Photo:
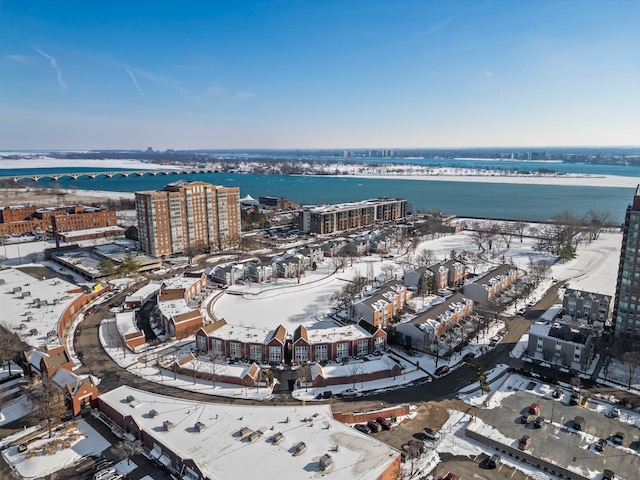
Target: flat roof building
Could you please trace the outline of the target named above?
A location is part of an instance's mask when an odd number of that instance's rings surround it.
[[[397,220],[407,216],[407,199],[382,198],[370,199],[362,201],[339,204],[310,207],[304,208],[301,213],[301,231],[319,234],[327,234],[374,225],[374,224]]]
[[[239,478],[282,479],[301,479],[321,476],[328,463],[325,455],[330,455],[332,464],[331,478],[335,480],[371,479],[396,480],[400,474],[400,452],[393,448],[334,419],[330,405],[298,406],[246,406],[206,403],[164,396],[122,386],[99,396],[99,410],[121,428],[141,440],[152,456],[181,478],[193,480]]]

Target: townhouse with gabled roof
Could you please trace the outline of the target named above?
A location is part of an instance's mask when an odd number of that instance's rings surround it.
[[[466,319],[473,311],[473,300],[464,297],[461,293],[455,293],[440,303],[431,306],[425,310],[420,312],[407,322],[400,323],[395,326],[396,332],[409,337],[412,339],[412,348],[422,351],[428,351],[431,344],[442,336],[446,334],[448,330],[459,324],[461,320]]]
[[[310,328],[301,325],[297,327],[293,335],[292,348],[292,360],[297,363],[335,361],[350,357],[360,357],[378,351],[380,352],[386,350],[387,333],[362,320],[358,324],[332,327]]]
[[[435,277],[435,284],[436,290],[441,290],[446,289],[449,285],[449,270],[447,266],[443,263],[436,263],[427,267],[427,269],[433,273]]]
[[[202,325],[203,320],[199,310],[199,305],[204,296],[203,292],[207,285],[207,277],[203,273],[199,276],[184,275],[165,280],[165,285],[158,295],[157,303],[160,316],[160,323],[165,333],[171,338],[181,339],[194,334]]]
[[[79,376],[65,368],[58,368],[51,377],[52,382],[64,392],[65,402],[73,416],[77,416],[85,409],[94,406],[99,394],[97,386],[99,382],[98,379],[90,375]]]
[[[392,320],[399,312],[405,306],[407,293],[407,288],[403,285],[391,281],[381,288],[372,293],[372,295],[354,304],[354,311],[359,317],[378,328],[388,328]]]
[[[68,370],[72,370],[72,361],[64,345],[46,346],[42,348],[32,348],[22,354],[23,360],[22,365],[25,377],[31,377],[35,376],[42,377],[51,377],[58,368],[64,368]]]
[[[443,263],[444,266],[448,269],[447,276],[447,283],[449,287],[455,287],[463,284],[466,278],[466,266],[462,263],[458,261],[454,260],[450,260]]]
[[[218,357],[234,359],[245,359],[261,363],[281,364],[285,361],[286,329],[281,325],[272,330],[237,326],[228,324],[223,318],[202,327],[196,333],[196,346],[199,351],[208,352],[214,357]]]
[[[341,249],[347,244],[347,239],[343,238],[335,238],[324,242],[319,245],[325,257],[332,257],[336,256]]]
[[[479,304],[486,304],[491,301],[500,293],[517,281],[518,277],[518,268],[507,264],[502,264],[488,272],[479,278],[467,283],[463,287],[463,292],[464,296]]]
[[[432,278],[435,278],[435,273],[426,266],[422,266],[414,269],[409,270],[404,274],[404,278],[403,282],[406,287],[410,289],[414,289],[417,288],[421,277],[423,278],[423,281],[428,281]]]
[[[571,316],[577,320],[584,319],[589,323],[596,321],[605,323],[610,319],[613,307],[613,296],[572,289],[566,289],[563,298],[563,306],[565,314]]]

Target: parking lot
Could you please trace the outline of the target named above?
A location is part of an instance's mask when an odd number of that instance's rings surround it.
[[[526,452],[575,471],[582,471],[588,478],[589,472],[601,472],[607,468],[614,471],[621,479],[635,479],[640,468],[640,456],[635,449],[639,447],[640,431],[632,423],[637,415],[623,409],[620,419],[609,418],[604,414],[610,411],[612,406],[604,402],[591,399],[584,408],[577,405],[569,405],[571,391],[565,390],[560,398],[554,399],[551,394],[552,388],[545,388],[540,384],[518,376],[520,382],[506,382],[510,385],[511,391],[501,396],[501,406],[480,411],[477,416],[487,425],[496,429],[497,433],[486,427],[482,433],[495,439],[501,436],[506,437],[502,441],[513,447],[517,447],[518,441],[523,435],[531,436],[531,443]],[[541,428],[534,428],[533,423],[523,424],[521,418],[532,403],[538,403],[541,409],[540,414],[546,421]],[[621,447],[615,446],[610,440],[602,453],[595,451],[594,444],[600,438],[609,439],[617,432],[623,432],[625,437]],[[578,432],[572,428],[576,415],[584,418],[584,432]]]

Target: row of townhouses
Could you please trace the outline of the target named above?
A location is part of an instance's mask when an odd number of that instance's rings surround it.
[[[196,333],[196,346],[199,351],[208,353],[214,358],[241,359],[259,363],[280,364],[290,360],[296,363],[334,361],[353,357],[362,356],[386,349],[387,335],[382,329],[374,327],[363,320],[354,325],[338,326],[330,328],[308,328],[301,325],[293,333],[289,332],[281,325],[272,330],[229,325],[225,320],[221,319],[201,327]]]
[[[564,313],[572,317],[577,320],[585,319],[589,324],[596,321],[605,322],[610,319],[613,307],[613,300],[612,296],[596,293],[582,291],[571,289],[567,289],[564,294],[563,301],[563,305]]]
[[[278,278],[295,278],[327,257],[344,256],[360,256],[370,253],[377,253],[386,251],[388,238],[393,232],[389,229],[371,232],[355,238],[341,238],[329,240],[321,243],[308,245],[302,248],[291,249],[281,254],[272,256],[252,259],[244,262],[218,266],[211,268],[207,272],[212,281],[226,285],[232,285],[242,282],[250,281],[259,283],[266,282]]]
[[[430,351],[432,344],[465,319],[470,316],[473,311],[474,301],[464,297],[461,293],[456,293],[447,298],[442,302],[431,306],[425,310],[420,312],[408,321],[395,325],[396,332],[410,338],[412,348],[425,352]]]
[[[466,266],[460,262],[451,260],[431,265],[420,267],[416,269],[407,271],[404,277],[404,282],[405,286],[415,289],[418,285],[421,277],[428,282],[433,279],[436,290],[440,290],[459,286],[463,284],[467,275]]]

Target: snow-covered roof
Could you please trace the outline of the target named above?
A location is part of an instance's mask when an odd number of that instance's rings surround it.
[[[371,337],[372,335],[359,325],[345,325],[345,326],[330,328],[323,326],[307,329],[307,339],[310,344],[329,343],[333,343],[341,341],[352,341],[359,338],[365,339]]]
[[[205,476],[212,479],[231,478],[289,479],[318,477],[322,474],[318,461],[326,453],[332,456],[333,466],[330,475],[333,480],[378,479],[398,459],[399,451],[334,419],[329,405],[299,406],[246,406],[204,403],[163,396],[122,386],[100,396],[100,400],[123,416],[129,416],[153,439],[183,459],[192,459]],[[292,456],[293,446],[303,441],[307,448],[300,455]],[[283,441],[276,444],[270,440],[277,433],[282,433]],[[174,427],[166,431],[162,428],[165,421],[171,422]],[[135,408],[126,399],[131,395],[135,400]],[[149,415],[150,410],[155,410],[158,415]],[[249,432],[258,432],[253,437]],[[195,427],[200,421],[200,428]]]
[[[116,322],[118,331],[120,335],[125,336],[133,333],[137,333],[140,331],[136,324],[135,315],[135,311],[128,311],[116,313]]]
[[[246,327],[242,326],[226,324],[218,328],[210,335],[218,338],[246,343],[265,343],[272,338],[273,330]]]
[[[147,284],[142,287],[130,295],[125,298],[125,302],[131,302],[140,301],[146,298],[159,292],[163,282],[160,280],[152,280]]]
[[[17,331],[25,342],[31,346],[40,347],[47,343],[47,333],[57,329],[59,318],[69,305],[78,297],[82,295],[80,287],[58,278],[39,279],[25,273],[18,269],[8,268],[0,270],[0,305],[2,305],[2,323],[7,329]],[[37,330],[36,334],[31,334],[31,330]],[[49,342],[58,337],[50,337]],[[20,289],[15,294],[14,289]],[[34,300],[39,300],[38,304]]]

